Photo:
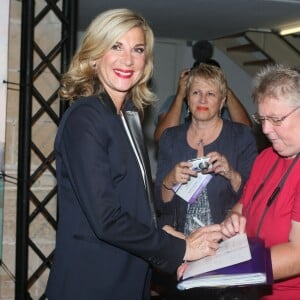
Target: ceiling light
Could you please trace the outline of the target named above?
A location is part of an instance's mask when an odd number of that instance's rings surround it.
[[[290,3],[296,4],[300,4],[299,1],[300,0],[264,0],[266,1],[275,2]]]
[[[295,33],[300,32],[300,26],[296,26],[298,27],[293,27],[286,29],[280,30],[280,35],[287,35]]]

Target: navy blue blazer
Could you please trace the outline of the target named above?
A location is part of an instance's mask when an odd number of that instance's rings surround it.
[[[67,300],[120,299],[141,300],[149,281],[148,273],[150,264],[169,272],[174,272],[184,256],[185,248],[185,241],[170,236],[163,231],[155,228],[152,221],[148,196],[138,163],[120,118],[109,96],[101,97],[92,96],[77,100],[66,111],[60,123],[55,142],[56,162],[58,189],[58,206],[59,212],[55,254],[48,282],[46,293],[49,300]],[[147,171],[145,176],[149,179],[150,175]]]

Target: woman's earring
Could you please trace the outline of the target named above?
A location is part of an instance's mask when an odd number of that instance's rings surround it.
[[[187,106],[186,115],[184,119],[186,120],[190,120],[191,118],[191,113],[189,107],[190,106]]]

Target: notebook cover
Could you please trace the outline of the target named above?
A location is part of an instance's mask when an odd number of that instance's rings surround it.
[[[208,272],[200,274],[200,275],[188,278],[180,282],[179,286],[181,290],[185,280],[186,281],[191,280],[198,278],[204,278],[208,276],[218,275],[247,274],[259,273],[266,274],[266,282],[262,282],[261,284],[268,284],[268,285],[273,283],[272,267],[271,260],[270,249],[266,248],[262,239],[256,238],[248,238],[251,255],[251,260],[250,260],[233,265]]]

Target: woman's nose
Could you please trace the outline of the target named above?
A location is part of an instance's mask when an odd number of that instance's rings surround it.
[[[207,96],[205,94],[201,93],[199,95],[199,102],[202,103],[206,103],[207,102],[206,99],[207,101]]]
[[[124,51],[122,57],[122,62],[127,66],[131,66],[133,63],[133,56],[131,52],[132,51]]]
[[[269,132],[273,131],[273,126],[272,122],[267,119],[265,119],[262,123],[262,130],[264,134],[268,134]]]

